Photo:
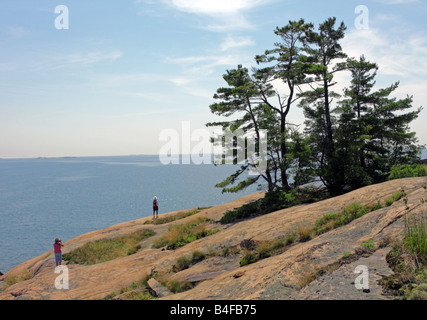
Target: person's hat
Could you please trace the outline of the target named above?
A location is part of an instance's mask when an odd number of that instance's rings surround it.
[[[60,242],[63,241],[59,238],[56,238],[55,241],[56,242]]]

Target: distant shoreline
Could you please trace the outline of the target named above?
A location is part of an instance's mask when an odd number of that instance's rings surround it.
[[[6,157],[4,158],[0,157],[0,160],[29,160],[33,159],[33,160],[66,159],[90,158],[115,157],[127,157],[150,156],[158,156],[158,154],[129,154],[127,155],[93,155],[71,156],[49,156],[27,157]],[[423,163],[427,163],[427,149],[422,149],[420,158]],[[175,156],[180,157],[186,154],[174,154],[170,156]]]

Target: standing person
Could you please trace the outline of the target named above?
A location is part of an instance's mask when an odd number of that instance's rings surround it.
[[[60,266],[62,262],[62,247],[65,245],[61,242],[63,241],[59,238],[56,238],[55,241],[54,245],[53,243],[56,267]]]
[[[158,218],[158,200],[156,196],[154,196],[153,201],[153,220],[157,218]]]

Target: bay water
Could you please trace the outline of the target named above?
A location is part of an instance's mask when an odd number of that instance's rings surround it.
[[[55,238],[60,237],[64,242],[84,233],[105,228],[115,224],[152,215],[152,198],[157,195],[159,202],[159,213],[163,213],[200,207],[213,206],[228,202],[257,191],[256,185],[236,194],[222,194],[221,189],[213,187],[238,169],[231,165],[216,166],[212,164],[164,165],[160,162],[158,155],[135,155],[133,156],[25,159],[0,159],[0,271],[4,273],[23,262],[51,250]],[[422,159],[427,159],[427,149],[422,150]]]
[[[223,180],[238,168],[231,165],[215,166],[211,164],[198,165],[194,164],[164,165],[160,162],[158,155],[137,155],[133,156],[23,159],[0,159],[0,271],[4,273],[21,263],[51,250],[55,238],[60,237],[64,242],[84,233],[105,228],[115,224],[152,215],[152,198],[157,195],[159,202],[159,214],[174,211],[218,205],[257,191],[256,186],[236,194],[222,194],[221,189],[215,188],[215,184]]]

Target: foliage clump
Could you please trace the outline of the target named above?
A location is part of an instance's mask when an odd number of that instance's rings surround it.
[[[394,272],[394,274],[381,280],[384,287],[392,294],[402,299],[409,300],[427,300],[427,221],[426,198],[421,198],[421,205],[422,210],[417,214],[408,212],[410,207],[406,206],[407,213],[404,218],[404,233],[402,239],[395,240],[393,247],[386,258],[389,265]],[[427,181],[423,187],[427,193]]]
[[[141,247],[139,243],[145,239],[154,235],[154,231],[146,229],[143,229],[128,235],[92,241],[74,250],[63,255],[63,259],[71,263],[90,265],[96,264],[112,260],[117,258],[136,253]]]
[[[399,166],[394,166],[391,168],[391,172],[388,178],[388,180],[398,179],[410,177],[420,177],[427,176],[427,171],[425,166],[417,164],[407,164]]]
[[[269,213],[301,204],[311,203],[325,199],[329,196],[325,189],[311,188],[296,188],[298,189],[293,189],[288,192],[280,190],[276,190],[271,192],[267,192],[265,197],[244,205],[238,208],[226,212],[220,220],[220,223],[225,224],[238,220],[264,215]]]
[[[167,249],[172,250],[183,246],[186,244],[202,238],[213,234],[219,231],[218,229],[208,229],[208,227],[212,222],[211,220],[204,218],[198,218],[183,224],[170,226],[167,233],[160,238],[154,241],[153,246],[155,248],[167,247]]]

